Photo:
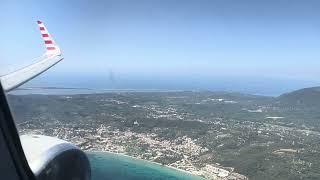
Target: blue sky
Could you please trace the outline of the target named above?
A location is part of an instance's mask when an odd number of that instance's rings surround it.
[[[62,49],[65,60],[30,84],[47,85],[50,81],[54,81],[61,86],[67,84],[79,77],[83,79],[87,77],[102,77],[106,79],[129,79],[134,77],[161,81],[177,79],[176,81],[191,79],[214,83],[213,79],[246,79],[244,85],[249,83],[250,79],[255,82],[268,84],[275,79],[297,84],[289,88],[317,85],[320,81],[320,50],[320,1],[273,0],[263,1],[210,0],[191,1],[167,0],[89,1],[85,0],[75,1],[70,0],[40,1],[23,1],[1,0],[0,13],[1,32],[0,37],[0,44],[1,54],[0,71],[4,73],[27,64],[42,53],[44,49],[36,23],[38,19],[44,21],[48,29]],[[83,87],[89,81],[81,81]],[[198,88],[206,89],[205,85]]]

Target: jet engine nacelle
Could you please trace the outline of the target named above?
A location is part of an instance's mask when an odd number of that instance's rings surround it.
[[[23,149],[28,162],[31,169],[37,178],[39,180],[90,180],[91,176],[91,171],[89,162],[86,154],[73,144],[57,138],[40,135],[22,135],[20,137]]]

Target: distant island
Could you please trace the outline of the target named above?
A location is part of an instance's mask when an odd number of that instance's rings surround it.
[[[161,92],[111,92],[78,94],[74,92],[70,94],[47,95],[28,94],[20,95],[7,95],[16,119],[17,125],[21,134],[33,133],[54,136],[73,142],[85,151],[108,151],[120,153],[174,167],[208,179],[219,179],[228,178],[265,180],[270,179],[284,180],[301,179],[319,179],[320,148],[318,144],[320,140],[320,87],[312,87],[299,90],[274,97],[226,92],[196,91]]]

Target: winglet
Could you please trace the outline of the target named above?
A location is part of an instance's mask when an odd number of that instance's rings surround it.
[[[55,42],[42,21],[38,20],[37,23],[39,27],[42,37],[44,41],[44,43],[46,47],[46,55],[61,55],[61,51],[59,47]]]
[[[46,47],[46,51],[45,54],[40,57],[38,61],[34,63],[22,68],[4,75],[0,76],[0,80],[2,87],[5,91],[9,91],[27,82],[53,66],[59,62],[63,59],[60,48],[58,46],[55,42],[52,37],[48,32],[44,25],[41,21],[37,21],[37,25],[38,24]]]

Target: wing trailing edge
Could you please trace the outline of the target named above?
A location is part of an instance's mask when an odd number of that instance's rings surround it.
[[[51,35],[49,33],[43,22],[39,21],[37,21],[46,49],[45,53],[34,63],[25,67],[5,75],[1,76],[0,75],[0,79],[2,86],[5,91],[9,91],[27,82],[50,68],[59,62],[63,59],[60,48],[59,47],[55,42]]]

